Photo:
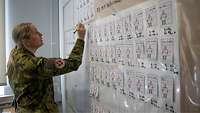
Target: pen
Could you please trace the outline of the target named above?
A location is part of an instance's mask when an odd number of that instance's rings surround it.
[[[73,33],[75,34],[77,30],[76,29]]]

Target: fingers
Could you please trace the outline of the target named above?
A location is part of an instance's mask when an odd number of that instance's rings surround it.
[[[85,28],[84,24],[80,23],[79,22],[76,26],[76,31],[80,31],[85,30]]]
[[[84,24],[80,23],[79,22],[76,26],[76,30],[78,33],[79,39],[80,39],[84,40],[85,36],[86,29],[85,28]]]

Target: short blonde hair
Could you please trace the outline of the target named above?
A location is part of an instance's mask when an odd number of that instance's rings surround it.
[[[13,30],[12,33],[12,38],[15,43],[16,44],[22,43],[20,42],[24,39],[25,39],[29,38],[31,35],[31,27],[32,23],[21,23],[17,25],[16,25]]]

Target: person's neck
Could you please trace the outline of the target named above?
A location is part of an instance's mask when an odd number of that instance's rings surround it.
[[[36,49],[25,47],[27,50],[34,54],[35,54],[35,53],[37,49]]]
[[[31,52],[31,53],[36,54],[34,53],[38,50],[37,49],[29,47],[25,45],[18,45],[19,48],[24,48]]]

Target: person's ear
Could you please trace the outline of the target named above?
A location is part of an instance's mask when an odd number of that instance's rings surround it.
[[[26,39],[22,39],[22,44],[27,47],[28,46],[30,45],[29,41]]]

